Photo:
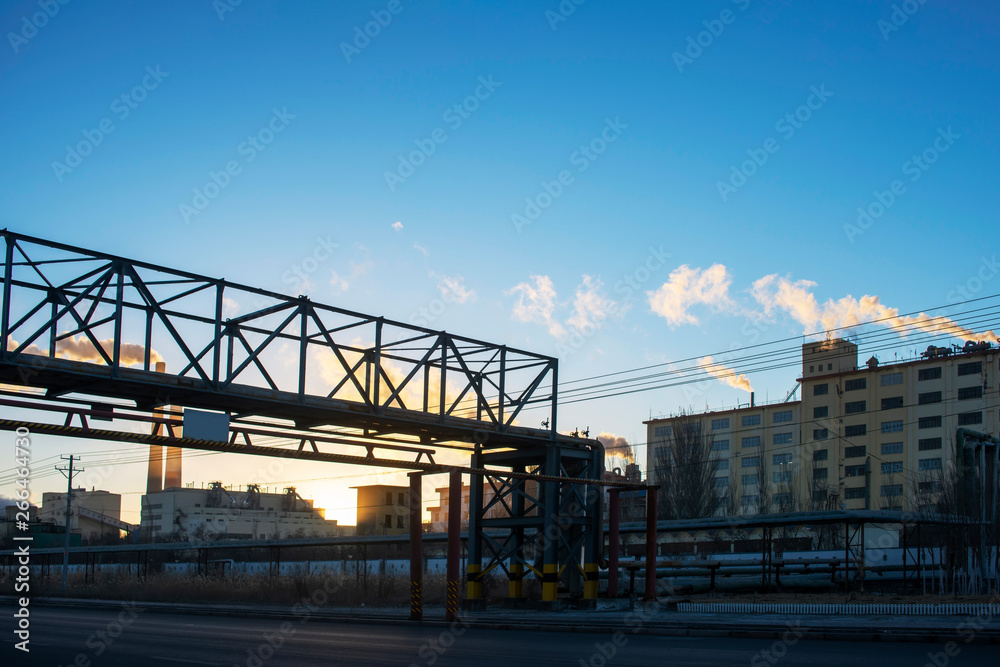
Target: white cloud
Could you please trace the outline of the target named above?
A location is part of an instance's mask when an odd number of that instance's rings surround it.
[[[413,247],[415,249],[426,257],[430,255],[429,250],[428,250],[424,247],[418,244],[414,244]]]
[[[698,324],[698,319],[689,312],[690,307],[703,303],[717,312],[733,308],[734,305],[728,294],[731,278],[725,266],[721,264],[714,264],[707,269],[693,268],[682,265],[670,273],[668,281],[655,290],[646,292],[652,312],[664,318],[672,328],[685,324]]]
[[[754,282],[751,293],[767,315],[771,315],[775,310],[783,311],[803,326],[803,333],[821,335],[831,330],[855,326],[870,322],[893,330],[902,336],[918,331],[933,334],[950,335],[964,341],[974,340],[997,339],[997,331],[977,332],[962,326],[943,316],[929,316],[923,313],[910,316],[899,316],[899,310],[882,304],[878,296],[865,295],[858,299],[848,295],[837,300],[830,299],[820,305],[811,289],[816,283],[806,280],[793,281],[787,278],[771,274]]]
[[[567,333],[562,324],[555,320],[553,316],[556,306],[557,294],[550,277],[544,276],[532,275],[529,282],[523,282],[504,292],[508,295],[517,295],[518,299],[513,308],[512,313],[515,320],[525,322],[533,322],[545,325],[549,333],[558,338],[564,338]]]
[[[404,227],[400,220],[395,222],[390,226],[397,232],[402,231]]]
[[[617,304],[607,296],[603,289],[603,283],[599,278],[583,275],[583,282],[577,287],[573,303],[574,313],[566,322],[578,330],[589,328],[599,328],[600,324],[610,315],[617,311]]]
[[[431,272],[431,277],[438,279],[437,287],[441,294],[444,301],[452,303],[463,304],[469,301],[475,301],[477,296],[474,290],[467,289],[464,284],[464,277],[460,275],[453,276],[439,275]]]

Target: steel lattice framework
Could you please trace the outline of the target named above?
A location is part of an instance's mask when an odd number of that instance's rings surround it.
[[[74,391],[135,400],[142,407],[173,404],[290,419],[298,428],[333,423],[376,433],[408,434],[426,441],[488,442],[487,446],[537,445],[542,441],[556,439],[557,359],[529,352],[367,315],[238,284],[4,231],[5,256],[0,380],[45,387],[50,395]],[[552,427],[546,431],[515,426],[515,421],[527,405]],[[172,373],[153,373],[156,360],[166,359]]]
[[[0,428],[26,427],[76,437],[94,437],[222,451],[409,469],[426,474],[442,471],[427,446],[451,447],[470,453],[468,599],[478,601],[482,575],[498,565],[507,571],[513,597],[520,597],[522,577],[531,570],[543,581],[543,599],[554,603],[560,581],[587,598],[596,598],[597,564],[602,549],[601,494],[592,489],[603,477],[603,449],[599,442],[557,434],[558,363],[555,358],[316,303],[304,296],[290,296],[3,230],[4,279],[0,325],[0,382],[42,389],[45,395],[0,397],[3,406],[65,413],[64,425],[0,419]],[[169,415],[155,409],[168,405],[228,412],[231,422],[228,442],[213,442],[174,436]],[[153,423],[150,435],[92,429],[87,418]],[[276,435],[274,427],[299,444],[297,450],[252,445],[251,437]],[[516,424],[528,407],[545,428],[529,428]],[[374,458],[373,449],[415,455],[416,459]],[[363,447],[367,454],[356,456],[335,450],[344,446]],[[484,507],[483,480],[495,491]],[[155,435],[157,426],[167,426],[164,436]]]

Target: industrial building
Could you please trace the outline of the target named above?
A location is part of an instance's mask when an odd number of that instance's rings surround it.
[[[314,508],[312,500],[303,499],[293,487],[286,488],[283,493],[263,493],[258,484],[249,484],[245,491],[223,486],[221,482],[211,482],[208,488],[173,488],[144,495],[141,500],[141,530],[144,540],[198,541],[220,539],[281,539],[297,537],[319,537],[338,536],[340,532],[336,520],[326,520],[322,509]]]
[[[376,485],[350,487],[357,490],[357,518],[356,529],[358,535],[392,535],[409,534],[409,499],[410,491],[408,486]]]
[[[121,495],[102,490],[93,489],[89,491],[82,487],[73,489],[70,510],[70,534],[79,534],[84,541],[92,542],[103,537],[117,539],[121,531],[130,532],[136,527],[121,520]],[[67,506],[66,492],[44,492],[42,496],[42,505],[38,512],[38,520],[42,523],[64,526]]]
[[[648,479],[658,485],[671,473],[670,450],[681,428],[702,438],[715,467],[714,488],[720,503],[716,515],[755,514],[783,511],[831,509],[877,509],[917,511],[935,509],[950,473],[955,471],[960,428],[996,436],[998,432],[998,364],[1000,349],[988,342],[972,342],[947,348],[931,346],[918,358],[886,364],[873,357],[859,367],[857,345],[841,338],[802,345],[801,400],[758,405],[753,403],[733,409],[646,420]]]

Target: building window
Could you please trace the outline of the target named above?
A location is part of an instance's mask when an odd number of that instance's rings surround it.
[[[865,498],[865,487],[859,488],[849,488],[845,489],[844,499],[851,499],[861,499]]]
[[[882,375],[880,379],[881,386],[899,385],[903,383],[903,372],[896,372]]]
[[[727,487],[729,484],[729,477],[715,477],[714,480],[714,486],[718,488],[721,487]]]
[[[730,446],[728,438],[725,440],[716,440],[712,442],[711,447],[711,451],[728,451]]]
[[[397,504],[404,507],[407,506],[406,494],[402,492],[399,492],[397,498]]]
[[[938,437],[933,438],[918,439],[918,451],[937,450],[942,448],[942,438]]]
[[[828,460],[828,450],[823,449],[821,450],[817,450],[813,452],[813,461],[824,461]]]
[[[890,485],[882,485],[880,490],[881,496],[897,496],[902,495],[903,489],[901,484],[894,484]]]
[[[918,381],[924,381],[938,379],[942,377],[942,367],[935,367],[933,368],[920,369],[918,372]]]
[[[866,411],[866,401],[855,401],[845,403],[844,410],[845,414],[849,414],[862,413]]]
[[[815,468],[813,471],[813,476],[814,480],[828,479],[828,468]]]
[[[776,484],[791,482],[792,478],[792,471],[783,471],[781,472],[776,472],[772,473],[772,482]]]
[[[757,485],[759,481],[759,476],[755,474],[745,474],[747,475],[742,475],[741,480],[743,486]]]
[[[867,430],[865,424],[854,425],[846,426],[843,434],[847,437],[853,437],[866,435]]]
[[[396,524],[396,528],[401,529],[405,527],[404,524],[404,517],[400,514],[397,518]]]
[[[722,418],[718,419],[713,419],[711,423],[713,429],[728,429],[730,426],[730,422],[729,418]]]
[[[918,419],[918,429],[924,429],[941,427],[942,423],[942,416],[932,416],[930,417],[923,417]]]
[[[939,470],[942,466],[942,460],[939,456],[938,458],[927,458],[918,460],[918,470],[924,471],[929,470]]]
[[[902,453],[903,449],[903,442],[891,442],[889,443],[882,443],[880,451],[881,455],[885,455],[898,454]]]
[[[793,419],[793,410],[785,410],[773,413],[773,423],[791,422]]]
[[[958,400],[965,400],[982,398],[983,394],[982,386],[975,386],[958,388]]]
[[[393,496],[392,492],[385,492],[385,504],[391,506],[393,503]]]
[[[390,514],[386,514],[385,516],[384,514],[384,526],[392,528],[392,517]]]
[[[982,372],[982,362],[980,361],[973,362],[961,363],[957,365],[957,375],[960,376],[978,374]]]
[[[813,432],[813,440],[824,440],[828,438],[828,429],[822,428],[824,429],[815,429]]]
[[[741,423],[743,427],[751,426],[755,426],[760,425],[761,421],[760,415],[751,415],[747,416],[743,416],[741,419]]]
[[[962,426],[966,425],[983,424],[983,412],[970,412],[968,413],[960,413],[958,416],[958,425]]]
[[[918,404],[922,405],[938,403],[942,402],[942,391],[936,391],[934,392],[930,392],[920,393],[918,396]]]
[[[760,447],[761,443],[761,439],[760,436],[753,436],[749,437],[745,437],[741,438],[741,447],[745,448],[750,447]]]
[[[898,397],[893,397],[885,398],[881,399],[881,409],[884,410],[894,409],[903,407],[904,404],[902,395]]]
[[[862,377],[862,378],[851,379],[846,381],[844,387],[846,391],[852,391],[866,389],[867,383],[867,378]]]
[[[813,408],[813,418],[824,418],[828,416],[829,410],[828,406],[822,406]]]
[[[820,384],[814,385],[814,390],[813,392],[814,396],[825,395],[829,393],[829,387],[827,383]]]
[[[850,466],[845,466],[844,469],[845,477],[862,477],[866,475],[866,465],[852,465]]]
[[[667,437],[671,435],[671,426],[658,426],[654,428],[654,437]]]
[[[743,507],[755,508],[759,501],[759,495],[741,495],[741,502]]]
[[[939,481],[931,481],[929,482],[918,482],[918,488],[919,492],[924,493],[937,493],[942,491],[942,483]]]
[[[772,457],[772,461],[774,465],[781,465],[788,464],[792,463],[793,459],[793,454],[789,453],[784,453],[782,454],[774,454]]]
[[[743,457],[742,460],[741,467],[746,468],[755,467],[760,464],[760,456],[752,456],[750,457]]]
[[[888,433],[899,432],[903,431],[904,425],[903,420],[895,420],[893,421],[887,421],[881,423],[881,433]]]
[[[903,470],[903,461],[895,461],[893,462],[885,462],[881,464],[881,473],[886,474],[901,473]]]
[[[792,435],[791,431],[786,433],[776,433],[772,435],[773,444],[777,445],[782,444],[787,444],[792,442]]]
[[[729,470],[729,463],[730,463],[728,459],[721,459],[716,461],[716,470]]]
[[[844,458],[851,458],[864,457],[866,454],[866,446],[854,446],[850,447],[846,447],[844,450]]]

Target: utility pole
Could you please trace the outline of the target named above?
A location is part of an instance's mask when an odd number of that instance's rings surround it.
[[[68,575],[68,552],[70,540],[70,529],[71,507],[73,476],[84,470],[83,468],[74,470],[74,454],[67,457],[62,455],[61,459],[68,460],[68,468],[60,467],[55,468],[66,476],[68,481],[66,502],[65,519],[65,534],[63,558],[62,581],[62,589],[65,591],[67,587]]]

